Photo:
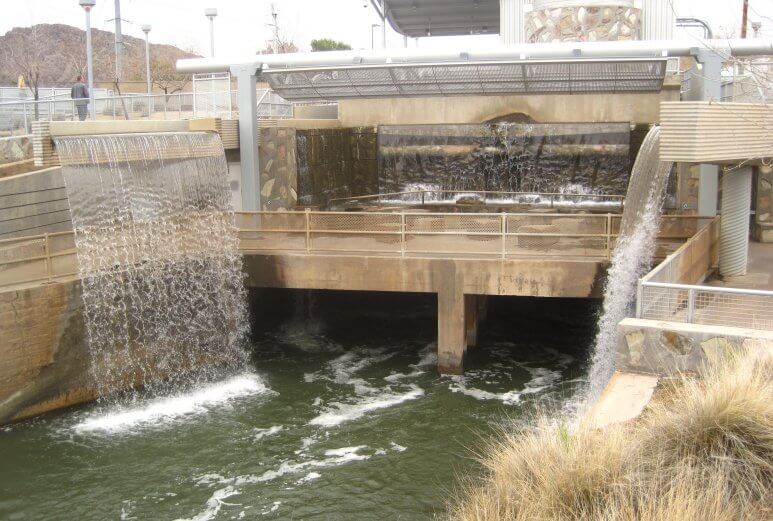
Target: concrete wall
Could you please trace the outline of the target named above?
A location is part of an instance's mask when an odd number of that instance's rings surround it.
[[[64,181],[59,166],[47,169],[0,179],[0,240],[9,238],[69,230],[72,228]]]
[[[628,318],[618,324],[618,348],[616,358],[616,370],[623,371],[649,373],[666,376],[682,372],[695,372],[714,356],[749,345],[756,345],[760,343],[773,342],[773,332],[730,327],[657,321]]]
[[[0,293],[0,424],[94,399],[95,393],[88,369],[90,362],[83,329],[81,287],[79,280],[35,286],[27,289],[7,290]]]
[[[483,123],[513,114],[524,114],[536,122],[553,123],[619,122],[652,123],[659,121],[659,101],[679,101],[679,85],[668,85],[662,92],[656,93],[545,95],[482,96],[463,96],[349,100],[339,102],[339,119],[343,127],[408,124],[444,124]]]

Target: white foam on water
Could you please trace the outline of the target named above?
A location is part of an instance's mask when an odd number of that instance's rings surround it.
[[[261,515],[267,515],[274,512],[278,510],[278,509],[282,503],[281,501],[276,501],[272,503],[272,505],[268,509],[261,512]]]
[[[390,442],[390,447],[394,450],[398,452],[403,452],[408,449],[404,446],[398,444],[393,441]]]
[[[418,362],[413,366],[416,367],[433,366],[437,364],[437,342],[431,342],[420,351],[421,356]]]
[[[187,393],[153,399],[137,406],[113,406],[107,413],[101,412],[88,417],[72,428],[79,433],[126,433],[138,428],[151,426],[155,427],[181,418],[204,413],[216,407],[240,398],[274,392],[269,389],[258,375],[253,373],[244,373],[219,382],[205,385]]]
[[[295,482],[299,485],[313,481],[320,478],[321,474],[317,472],[312,471],[307,474]]]
[[[355,420],[369,413],[380,409],[392,407],[408,401],[414,400],[419,398],[425,394],[424,390],[416,386],[411,386],[411,390],[407,392],[398,394],[398,393],[385,392],[352,404],[340,403],[332,403],[330,410],[317,416],[310,421],[309,424],[318,426],[329,427],[340,425],[342,423]]]
[[[194,479],[196,484],[209,486],[215,484],[237,487],[247,484],[255,484],[269,482],[286,475],[298,474],[312,468],[322,468],[342,465],[354,461],[364,461],[370,459],[371,455],[367,454],[362,454],[358,452],[368,447],[362,446],[345,447],[337,449],[329,449],[324,452],[324,458],[295,462],[289,461],[283,461],[276,469],[268,470],[259,475],[247,475],[232,477],[227,477],[214,473],[202,475]]]
[[[450,378],[454,381],[449,385],[449,390],[455,393],[460,393],[474,398],[480,400],[497,400],[502,402],[507,405],[517,405],[520,401],[521,392],[514,390],[501,393],[496,393],[476,388],[468,387],[464,377],[460,376],[453,376]]]
[[[519,389],[498,393],[488,391],[470,386],[468,383],[472,375],[459,375],[450,377],[452,381],[449,385],[449,390],[455,393],[460,393],[481,400],[497,400],[507,405],[518,405],[521,401],[522,394],[536,394],[554,386],[561,381],[562,376],[561,372],[539,367],[535,368],[522,365],[521,367],[530,373],[531,379],[525,383],[523,389]],[[494,384],[498,382],[487,382],[485,383]]]
[[[234,495],[239,494],[239,490],[232,486],[225,486],[227,487],[215,490],[211,497],[206,501],[205,509],[193,517],[185,519],[179,518],[175,521],[209,521],[213,519],[217,516],[223,505],[230,504],[223,501],[225,499]]]
[[[258,441],[268,436],[272,436],[278,433],[284,429],[284,427],[280,425],[276,425],[269,428],[258,428],[254,429],[255,433],[253,437],[254,441]]]

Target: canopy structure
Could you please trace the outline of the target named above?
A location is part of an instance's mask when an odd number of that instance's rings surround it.
[[[393,28],[399,33],[409,37],[442,36],[472,34],[499,34],[500,20],[500,9],[499,0],[384,0],[386,16]]]
[[[280,96],[288,100],[328,100],[332,99],[417,96],[488,95],[543,93],[635,92],[658,91],[663,87],[667,58],[628,59],[613,60],[569,60],[470,62],[411,64],[397,63],[380,65],[303,68],[289,70],[275,69],[263,69],[263,76]]]

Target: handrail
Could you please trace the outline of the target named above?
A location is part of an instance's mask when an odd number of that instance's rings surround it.
[[[265,251],[363,253],[382,253],[404,257],[417,254],[460,255],[504,259],[514,257],[583,257],[597,259],[609,259],[616,239],[615,226],[621,215],[609,213],[601,214],[503,212],[469,213],[447,212],[376,212],[308,211],[248,211],[234,212],[240,237],[240,251]],[[7,252],[0,260],[0,266],[17,266],[29,262],[42,263],[28,269],[0,268],[0,287],[31,282],[51,281],[78,274],[71,269],[78,252],[67,240],[52,250],[52,239],[74,237],[74,231],[61,231],[0,240],[0,252]],[[579,224],[565,231],[552,226],[568,218]],[[72,261],[64,263],[51,260],[71,256]],[[22,279],[22,275],[31,272],[36,276]],[[45,261],[45,275],[38,274]]]

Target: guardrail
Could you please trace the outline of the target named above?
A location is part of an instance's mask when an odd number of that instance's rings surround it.
[[[562,205],[577,207],[591,200],[588,204],[592,206],[604,206],[608,208],[622,209],[624,195],[555,193],[545,192],[522,192],[500,191],[428,189],[423,189],[340,198],[334,198],[329,201],[329,206],[363,202],[368,203],[376,202],[382,204],[436,204],[456,203],[468,199],[472,202],[479,202],[485,204],[526,204],[554,208]]]
[[[240,248],[243,252],[332,253],[386,255],[403,257],[420,255],[461,256],[487,258],[548,257],[608,259],[620,229],[620,214],[522,213],[352,212],[308,211],[282,212],[235,212],[235,220],[239,230]],[[73,231],[68,231],[0,240],[0,287],[36,282],[49,282],[78,275],[77,254]],[[697,220],[688,216],[664,216],[660,238],[680,240],[692,236]]]
[[[467,255],[503,258],[522,255],[561,256],[609,258],[621,217],[616,214],[581,214],[389,212],[337,212],[308,210],[285,212],[241,212],[236,215],[243,251],[291,251],[311,253],[374,253],[400,256],[423,255]]]
[[[211,113],[196,112],[196,96],[192,93],[156,94],[128,94],[120,96],[102,96],[94,99],[97,119],[134,119],[190,119],[197,117],[212,116],[234,118],[238,112],[236,91],[200,93],[198,97],[204,99],[219,95],[230,96],[230,104],[224,110]],[[0,102],[0,131],[14,132],[16,131],[31,132],[31,122],[42,120],[46,121],[78,120],[78,113],[75,99],[67,99],[27,100]],[[271,90],[258,91],[258,118],[293,118],[293,105],[280,97]]]
[[[769,291],[704,285],[699,284],[717,263],[718,251],[719,217],[707,220],[694,236],[638,282],[636,318],[699,324],[773,330],[773,292]]]

